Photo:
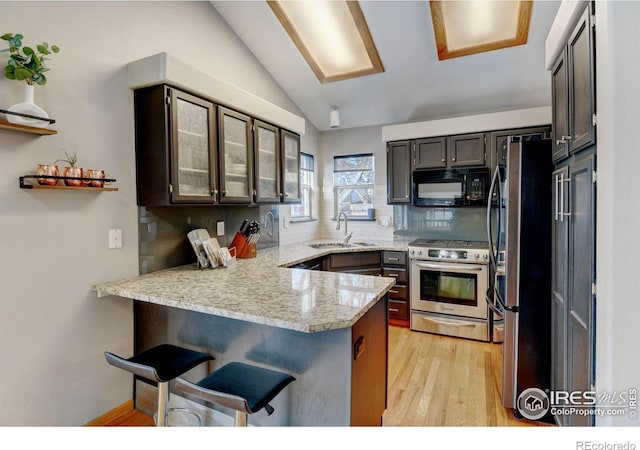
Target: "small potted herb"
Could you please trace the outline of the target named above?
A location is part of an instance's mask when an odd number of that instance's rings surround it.
[[[69,165],[65,167],[63,177],[70,177],[64,179],[65,185],[70,186],[78,187],[83,185],[84,181],[80,179],[70,179],[73,178],[83,178],[84,175],[83,168],[76,166],[78,159],[76,153],[69,155],[65,150],[64,152],[66,158],[54,161],[54,165],[58,162],[64,162]]]

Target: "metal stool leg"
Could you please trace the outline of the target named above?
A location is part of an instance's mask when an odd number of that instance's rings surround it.
[[[166,421],[168,412],[169,394],[169,382],[158,382],[158,406],[157,415],[156,426],[161,427],[166,426]]]
[[[247,425],[247,413],[245,412],[236,410],[235,413],[235,426],[240,427],[246,427]]]

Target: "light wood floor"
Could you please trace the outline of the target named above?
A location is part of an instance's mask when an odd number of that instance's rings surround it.
[[[544,424],[515,419],[511,411],[505,410],[501,402],[502,345],[493,344],[411,331],[406,328],[390,326],[389,331],[388,403],[384,418],[384,426],[539,426]],[[153,419],[137,411],[127,411],[96,425],[117,426],[153,426]]]
[[[502,370],[502,345],[411,331],[405,328],[389,327],[389,356],[388,403],[384,418],[384,426],[535,426],[541,423],[515,419],[512,412],[503,408],[501,400]]]

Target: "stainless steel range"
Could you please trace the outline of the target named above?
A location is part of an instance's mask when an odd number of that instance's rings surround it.
[[[484,241],[435,240],[417,239],[408,245],[410,261],[411,317],[411,329],[413,330],[486,341],[490,341],[489,312],[485,298],[489,283],[489,250],[488,243]]]

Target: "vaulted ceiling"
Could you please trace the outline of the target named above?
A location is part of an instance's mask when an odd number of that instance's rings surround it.
[[[328,130],[331,105],[339,104],[341,128],[400,123],[464,115],[550,105],[551,94],[550,75],[544,68],[544,43],[560,3],[556,1],[534,1],[529,33],[528,44],[442,61],[438,59],[428,1],[359,1],[385,69],[383,73],[324,84],[320,83],[265,1],[215,1],[211,3],[318,130]]]

